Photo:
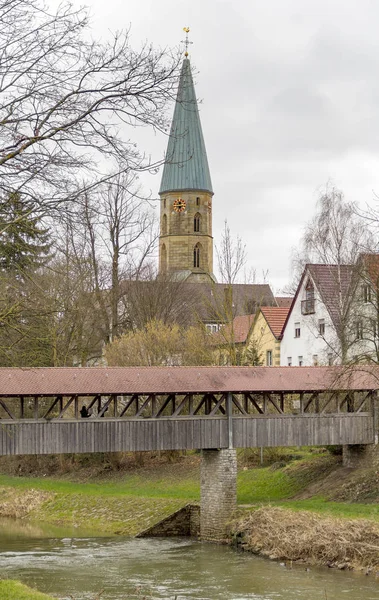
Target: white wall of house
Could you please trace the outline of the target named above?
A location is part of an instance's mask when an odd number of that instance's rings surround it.
[[[307,273],[304,278],[290,315],[286,325],[281,343],[281,357],[280,362],[281,366],[311,366],[317,364],[323,365],[337,362],[335,351],[336,349],[336,337],[334,327],[329,314],[310,275]],[[306,286],[309,279],[311,280],[314,286],[314,314],[303,314],[302,307],[302,301],[306,301]],[[324,323],[324,334],[320,333],[320,324]],[[295,329],[300,329],[300,336],[296,337]]]

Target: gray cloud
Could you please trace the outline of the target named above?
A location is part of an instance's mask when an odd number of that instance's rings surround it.
[[[342,188],[348,198],[368,202],[373,198],[372,190],[379,190],[379,37],[377,33],[379,18],[379,3],[375,0],[238,0],[194,0],[190,3],[179,0],[141,1],[92,0],[93,32],[105,37],[108,29],[118,29],[121,23],[132,24],[132,37],[135,44],[147,39],[160,46],[175,45],[183,38],[182,26],[191,26],[191,59],[197,73],[195,78],[198,95],[203,99],[200,109],[215,195],[214,207],[214,234],[217,242],[225,217],[233,230],[246,240],[251,264],[260,272],[268,267],[275,287],[281,287],[288,278],[291,247],[297,244],[306,221],[313,213],[319,188],[331,179]],[[143,147],[157,159],[163,155],[167,139],[145,131],[141,137],[135,136]],[[145,184],[156,196],[159,185],[159,177],[145,177]]]

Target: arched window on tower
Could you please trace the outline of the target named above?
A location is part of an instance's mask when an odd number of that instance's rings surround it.
[[[194,250],[194,258],[193,265],[195,268],[199,268],[200,266],[200,260],[201,246],[199,243],[195,245]]]
[[[167,253],[165,244],[163,244],[161,248],[161,272],[164,273],[167,271]]]
[[[194,232],[200,232],[201,221],[201,217],[200,213],[196,213],[194,217]]]
[[[168,215],[164,214],[162,220],[162,235],[166,235],[167,233],[167,216]]]

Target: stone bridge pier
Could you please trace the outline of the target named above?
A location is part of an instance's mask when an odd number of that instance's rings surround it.
[[[210,541],[222,541],[226,536],[226,531],[227,525],[235,512],[237,504],[237,495],[236,491],[237,479],[237,458],[235,449],[208,449],[202,451],[202,457],[200,473],[201,481],[200,526],[200,539]]]

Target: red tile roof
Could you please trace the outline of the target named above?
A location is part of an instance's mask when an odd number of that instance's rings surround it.
[[[128,367],[56,368],[0,368],[0,396],[38,395],[53,396],[57,395],[132,394],[149,394],[217,392],[249,392],[280,391],[286,392],[315,391],[328,389],[353,390],[374,390],[378,389],[379,373],[379,365],[367,365],[354,368],[337,367]]]
[[[261,307],[261,311],[267,322],[274,336],[278,339],[281,337],[283,328],[285,322],[290,309],[290,307]]]
[[[360,254],[359,260],[363,266],[375,290],[379,289],[379,254],[366,254]]]
[[[247,339],[250,329],[254,321],[255,315],[252,314],[248,315],[244,315],[235,317],[232,324],[228,323],[221,327],[217,333],[213,334],[212,345],[224,345],[230,343],[245,343]]]

